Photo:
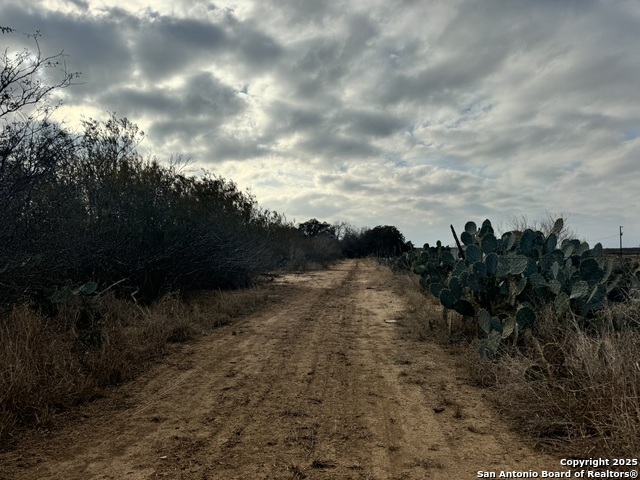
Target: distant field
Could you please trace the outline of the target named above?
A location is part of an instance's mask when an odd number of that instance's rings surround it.
[[[603,250],[605,255],[614,255],[618,256],[621,252],[624,257],[629,257],[640,258],[640,248],[622,248],[622,250],[618,248],[605,248]]]

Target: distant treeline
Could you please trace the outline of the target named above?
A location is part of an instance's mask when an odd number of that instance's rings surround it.
[[[624,257],[640,257],[640,248],[605,248],[603,250],[604,254],[609,256],[616,255],[621,255]]]
[[[394,226],[379,226],[372,228],[356,228],[344,222],[331,224],[320,222],[314,218],[299,225],[299,228],[305,237],[314,238],[332,238],[338,240],[342,254],[348,258],[360,258],[369,256],[384,257],[395,257],[413,249],[411,242],[406,242],[402,233]]]

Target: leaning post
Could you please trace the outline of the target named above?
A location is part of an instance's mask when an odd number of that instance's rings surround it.
[[[461,259],[465,259],[465,255],[457,235],[454,228],[452,224],[451,223],[450,227],[452,231],[455,241],[457,245],[459,254]]]

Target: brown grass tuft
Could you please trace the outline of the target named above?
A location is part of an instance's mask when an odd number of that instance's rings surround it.
[[[523,353],[505,356],[494,364],[496,383],[495,399],[501,411],[515,422],[520,430],[539,441],[540,445],[578,456],[591,455],[594,451],[601,455],[634,456],[640,449],[640,330],[628,328],[618,330],[611,325],[603,329],[583,328],[570,324],[563,324],[548,310],[540,320],[540,328],[535,337],[530,335]],[[622,306],[616,305],[591,323],[604,325],[612,315],[621,315],[621,309],[630,320],[638,313],[633,305]]]
[[[14,309],[0,324],[0,438],[10,435],[17,425],[34,424],[46,426],[55,412],[73,404],[74,400],[86,390],[87,384],[81,364],[72,350],[75,340],[74,336],[68,332],[59,332],[52,321],[47,321],[24,305]]]
[[[96,396],[103,387],[131,380],[166,352],[169,344],[188,341],[196,338],[209,328],[228,323],[233,319],[250,312],[269,299],[266,288],[229,292],[201,292],[198,297],[184,303],[176,294],[167,295],[148,308],[143,308],[132,302],[117,299],[109,294],[90,300],[77,299],[62,306],[54,318],[49,318],[22,304],[0,319],[0,447],[25,426],[48,426],[56,413]]]
[[[417,275],[398,274],[393,281],[393,287],[395,291],[406,299],[406,309],[404,313],[404,317],[403,324],[413,336],[419,340],[425,340],[434,336],[438,331],[436,324],[438,320],[438,314],[441,318],[441,308],[438,302],[434,302],[435,298],[429,295],[425,295],[420,286]]]

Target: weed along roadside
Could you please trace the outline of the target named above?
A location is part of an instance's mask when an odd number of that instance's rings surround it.
[[[225,324],[194,341],[184,342],[146,372],[75,410],[77,417],[44,436],[33,434],[16,441],[15,447],[0,454],[0,478],[24,479],[151,478],[235,479],[246,478],[359,478],[476,478],[476,471],[553,470],[558,464],[558,458],[534,451],[530,443],[512,433],[499,414],[493,412],[481,389],[470,385],[470,378],[454,356],[435,343],[416,341],[409,328],[418,316],[402,291],[408,278],[394,276],[390,270],[367,260],[346,260],[319,271],[279,275],[269,284],[267,297],[254,312]],[[203,292],[194,302],[204,302],[209,296]]]

